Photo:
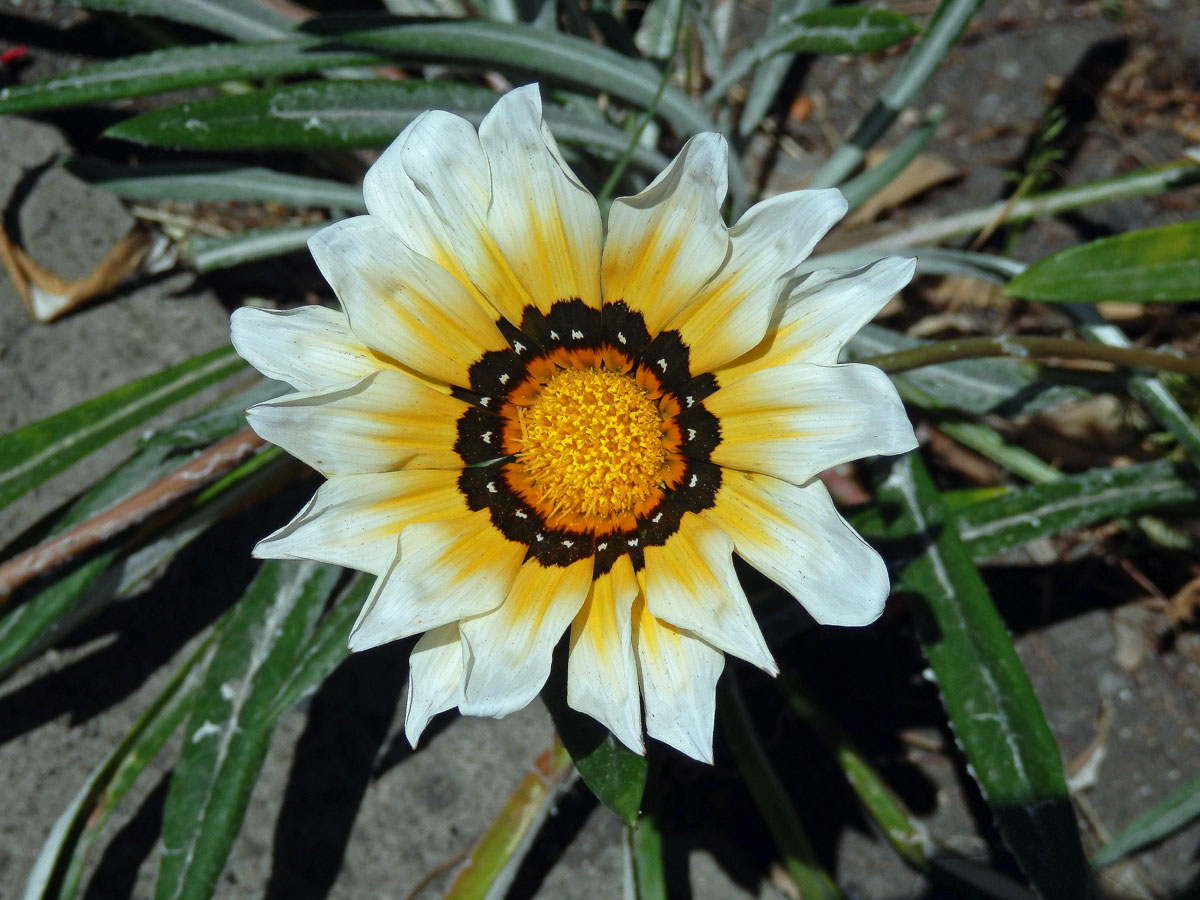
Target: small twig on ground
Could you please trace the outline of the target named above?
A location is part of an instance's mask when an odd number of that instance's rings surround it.
[[[22,584],[61,565],[77,555],[142,522],[181,498],[211,483],[266,444],[249,427],[216,443],[170,474],[129,497],[0,565],[0,604]]]

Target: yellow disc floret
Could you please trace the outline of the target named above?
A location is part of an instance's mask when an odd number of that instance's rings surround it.
[[[558,373],[546,384],[530,407],[521,411],[522,450],[516,455],[550,518],[562,514],[589,517],[626,516],[651,495],[663,479],[667,459],[663,431],[663,419],[657,405],[633,379],[614,370],[568,368]]]

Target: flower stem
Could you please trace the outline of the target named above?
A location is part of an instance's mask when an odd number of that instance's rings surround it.
[[[1003,336],[996,338],[965,338],[933,343],[904,350],[862,358],[859,362],[875,365],[890,374],[958,360],[987,357],[1004,357],[1018,359],[1033,357],[1048,357],[1106,362],[1129,368],[1141,368],[1169,371],[1200,378],[1200,361],[1137,348],[1109,346],[1088,341],[1044,337]]]
[[[740,773],[781,854],[786,869],[805,900],[842,900],[843,894],[818,860],[810,839],[756,733],[733,673],[727,671],[720,685],[721,720],[725,737]]]
[[[661,758],[654,755],[651,750],[650,765],[642,807],[635,825],[626,827],[626,841],[633,900],[667,900],[667,886],[663,855],[663,838],[659,823],[659,796],[661,777]]]

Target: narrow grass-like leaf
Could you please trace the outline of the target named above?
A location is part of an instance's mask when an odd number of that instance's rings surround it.
[[[222,623],[218,623],[210,634],[179,668],[165,687],[103,762],[96,768],[69,805],[60,815],[43,845],[26,884],[24,900],[68,900],[77,896],[88,854],[104,826],[128,791],[189,712],[193,695],[211,658]]]
[[[553,719],[557,733],[588,788],[627,824],[632,826],[637,820],[647,782],[647,762],[645,757],[632,752],[618,741],[594,719],[571,708],[566,701],[565,659],[561,653],[556,658],[555,670],[542,693],[542,698]]]
[[[276,719],[318,687],[349,654],[348,643],[349,633],[374,583],[374,577],[360,574],[354,582],[323,617],[297,657],[285,681],[279,688],[266,718]]]
[[[929,868],[931,840],[924,826],[912,816],[875,768],[856,746],[837,721],[820,706],[815,698],[797,678],[783,674],[778,681],[778,687],[792,711],[811,728],[834,759],[864,808],[874,821],[880,833],[903,859],[916,868],[923,871]]]
[[[338,149],[387,146],[418,114],[432,108],[450,110],[477,124],[496,102],[496,93],[473,85],[444,82],[350,80],[312,82],[181,104],[137,116],[109,128],[105,135],[152,145],[204,150],[259,149]],[[543,115],[557,138],[595,152],[617,155],[627,149],[628,137],[619,129],[577,112],[547,104]],[[646,169],[655,170],[667,163],[658,152],[643,149],[634,151],[633,160]]]
[[[1092,897],[1090,872],[1083,851],[1058,749],[1012,642],[921,460],[915,452],[883,465],[876,482],[878,500],[897,509],[887,534],[895,541],[889,559],[906,558],[896,586],[912,595],[917,632],[955,734],[1003,836],[1031,883],[1043,897],[1064,900]]]
[[[1009,442],[997,431],[986,424],[957,417],[938,416],[936,423],[938,429],[961,444],[1000,466],[1005,470],[1033,484],[1040,484],[1058,479],[1062,473],[1039,457],[1020,446]],[[912,402],[909,398],[911,391],[900,389],[900,395],[907,402]]]
[[[358,211],[365,210],[361,188],[330,180],[290,174],[261,167],[250,167],[218,162],[148,163],[135,168],[116,165],[100,159],[77,158],[67,162],[66,167],[75,175],[90,183],[128,199],[139,200],[171,200],[189,202],[239,201],[244,202],[276,202],[299,208],[320,207]]]
[[[1051,384],[1040,378],[1037,367],[1032,364],[984,359],[951,362],[893,376],[896,382],[914,386],[929,394],[940,406],[977,414],[996,412],[1005,415],[1029,414],[1067,400],[1087,395],[1087,391],[1080,387]],[[928,342],[880,326],[868,325],[857,334],[848,346],[847,359],[857,359],[922,346]]]
[[[571,758],[556,738],[538,758],[471,850],[465,865],[444,895],[442,900],[503,900],[540,827],[558,800],[560,788],[571,773]]]
[[[171,0],[167,3],[160,0],[67,0],[74,5],[97,11],[160,17],[171,21],[198,27],[239,40],[268,40],[286,35],[292,23],[268,4],[244,0]]]
[[[145,575],[164,564],[171,555],[243,500],[245,491],[254,491],[254,484],[228,491],[156,533],[124,547],[103,550],[18,604],[9,603],[0,608],[0,681],[12,673],[16,667],[59,639],[75,626],[92,615],[113,598],[132,590]],[[182,455],[210,444],[244,426],[244,407],[277,396],[285,387],[276,382],[262,382],[258,386],[225,401],[206,412],[158,432],[142,443],[142,448],[76,501],[48,533],[55,535],[154,482],[178,466]]]
[[[223,347],[195,357],[185,362],[129,383],[77,406],[0,437],[0,508],[138,424],[208,386],[247,368],[230,347]]]
[[[942,119],[942,114],[932,114],[889,152],[880,162],[842,184],[840,188],[848,203],[851,210],[856,209],[896,179],[925,148],[935,133]]]
[[[20,604],[7,604],[0,618],[0,682],[8,677],[18,665],[61,637],[85,614],[81,611],[94,609],[114,592],[118,576],[108,572],[118,553],[112,549],[87,560],[68,573]]]
[[[192,46],[164,49],[89,66],[40,81],[0,89],[0,113],[24,112],[136,97],[234,80],[254,80],[326,70],[346,66],[375,64],[383,60],[379,54],[361,50],[329,49],[316,39],[300,38],[276,43]]]
[[[838,147],[810,178],[807,186],[811,188],[835,186],[845,180],[859,164],[868,150],[881,138],[898,116],[913,100],[926,83],[982,4],[982,0],[941,0],[931,20],[850,137]]]
[[[1077,475],[1061,475],[1052,481],[1020,488],[987,488],[979,498],[977,490],[944,495],[944,500],[970,557],[976,562],[1016,548],[1030,541],[1116,518],[1176,506],[1200,505],[1200,479],[1189,466],[1161,461],[1119,468],[1099,469]],[[861,532],[873,538],[884,539],[886,531],[892,540],[899,540],[899,525],[885,530],[879,505],[873,504],[853,512],[850,520]]]
[[[738,770],[779,851],[784,866],[799,890],[800,895],[807,900],[839,900],[844,896],[827,871],[822,867],[814,848],[785,788],[759,739],[732,672],[726,672],[719,686],[719,721]]]
[[[1175,505],[1200,503],[1200,483],[1191,467],[1161,461],[1121,468],[1099,469],[1078,475],[1064,476],[1048,483],[1006,491],[998,496],[961,507],[953,514],[956,527],[972,558],[981,559],[1008,550],[1035,539],[1114,518]]]
[[[885,49],[915,34],[919,29],[909,18],[886,9],[851,6],[837,6],[803,13],[790,22],[769,28],[768,33],[732,58],[706,94],[706,102],[715,103],[728,92],[729,88],[759,64],[779,53],[832,54],[867,53]]]
[[[1128,855],[1165,838],[1200,817],[1200,776],[1191,779],[1159,803],[1142,813],[1103,846],[1092,858],[1092,864],[1098,868],[1106,866]]]
[[[738,122],[738,134],[744,138],[749,137],[766,115],[794,60],[794,54],[781,53],[759,64],[755,69]],[[804,14],[829,5],[829,0],[773,0],[768,20],[768,28],[782,26]]]
[[[1055,253],[1031,265],[1008,284],[1005,291],[1009,296],[1045,302],[1095,302],[1109,300],[1137,302],[1177,302],[1200,299],[1200,220],[1151,228],[1103,238]]]
[[[157,900],[210,897],[241,823],[250,793],[266,753],[274,721],[265,716],[285,682],[339,576],[340,568],[310,562],[270,561],[264,564],[230,616],[192,708],[179,761],[166,798],[162,835],[164,847],[154,892]]]
[[[936,244],[947,239],[981,230],[997,222],[1004,224],[1057,214],[1091,205],[1160,194],[1200,183],[1200,165],[1194,162],[1182,162],[1133,172],[1022,198],[1014,202],[1002,201],[910,227],[859,245],[856,252],[877,252]],[[1009,275],[1024,270],[1023,265]]]
[[[1180,405],[1160,377],[1135,372],[1128,380],[1129,392],[1144,405],[1154,418],[1178,440],[1196,466],[1200,466],[1200,428]],[[1093,306],[1078,304],[1067,304],[1062,308],[1078,323],[1080,332],[1091,340],[1119,347],[1131,347],[1131,341],[1119,327],[1104,321]]]
[[[552,78],[614,96],[647,110],[655,106],[661,73],[650,62],[634,59],[579,38],[526,25],[480,19],[424,20],[397,20],[393,18],[349,17],[341,20],[324,17],[305,24],[306,31],[338,38],[346,42],[399,54],[406,61],[418,60],[508,69]],[[682,135],[718,130],[701,108],[682,92],[668,85],[657,102],[658,113]]]
[[[305,250],[308,240],[328,223],[316,225],[293,225],[259,229],[251,229],[221,238],[199,235],[188,241],[184,248],[184,257],[198,270],[202,272],[218,270],[250,262]]]

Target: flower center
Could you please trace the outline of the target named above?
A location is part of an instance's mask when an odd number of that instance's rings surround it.
[[[562,370],[547,383],[531,406],[521,412],[522,449],[516,456],[552,517],[562,514],[590,517],[627,516],[662,484],[667,460],[662,418],[657,405],[631,377],[606,369],[568,369]]]

